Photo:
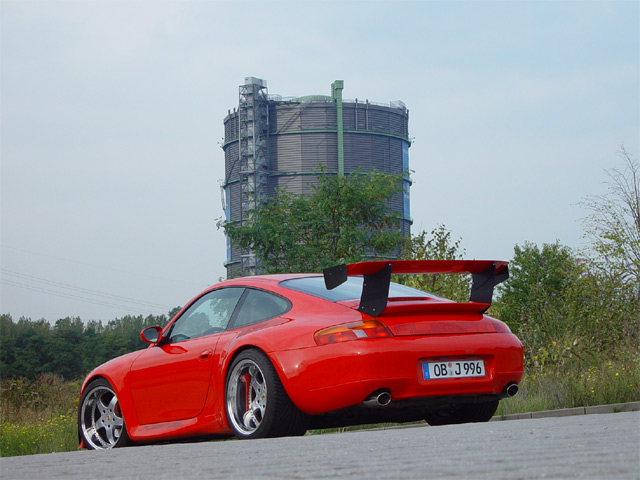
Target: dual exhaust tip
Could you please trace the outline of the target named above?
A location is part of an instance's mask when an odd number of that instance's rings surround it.
[[[385,389],[381,389],[374,392],[367,397],[363,404],[368,407],[384,407],[388,406],[391,402],[391,394],[389,390]]]
[[[374,392],[367,397],[363,403],[366,407],[385,407],[389,405],[392,399],[390,391],[386,389],[381,389]],[[506,398],[515,396],[519,390],[518,383],[512,382],[505,386],[499,398]]]
[[[518,385],[514,382],[510,382],[512,383],[507,384],[503,391],[501,395],[501,398],[513,397],[514,396],[518,393],[519,389]]]

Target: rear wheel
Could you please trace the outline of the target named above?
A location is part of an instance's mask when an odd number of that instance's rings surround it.
[[[256,350],[246,350],[238,355],[232,363],[227,376],[225,391],[226,414],[230,426],[238,439],[247,439],[271,437],[303,435],[306,431],[306,416],[296,408],[289,398],[281,383],[277,373],[270,361],[263,353]]]
[[[489,402],[476,404],[465,404],[452,407],[442,408],[428,411],[425,415],[425,419],[428,424],[434,426],[475,422],[486,422],[491,419],[498,407],[499,400]]]
[[[78,425],[79,433],[86,448],[99,450],[125,446],[131,444],[126,427],[117,396],[109,382],[103,379],[96,379],[87,385],[81,399],[78,410]]]

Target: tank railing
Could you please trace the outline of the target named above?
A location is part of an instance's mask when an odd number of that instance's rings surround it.
[[[366,104],[391,108],[402,110],[407,110],[407,109],[403,102],[399,101],[395,101],[388,103],[374,102],[366,100],[363,101],[359,99],[343,99],[343,103],[358,103],[358,105],[364,105]]]
[[[347,103],[363,105],[369,104],[370,105],[386,107],[406,111],[407,109],[405,104],[400,101],[395,101],[388,103],[374,102],[366,100],[350,99],[343,99],[343,104]],[[290,96],[286,97],[276,94],[268,94],[268,101],[283,102],[298,102],[301,97]],[[329,99],[313,99],[311,100],[304,103],[330,103],[333,101]]]
[[[272,101],[281,102],[292,102],[297,101],[298,97],[293,96],[285,97],[280,96],[282,95],[274,94],[269,94],[268,96],[268,100]]]

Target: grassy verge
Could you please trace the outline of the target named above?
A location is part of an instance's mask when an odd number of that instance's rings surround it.
[[[76,412],[80,382],[66,382],[54,375],[43,375],[35,381],[19,380],[1,380],[0,456],[9,456],[68,451],[77,450]],[[640,355],[636,352],[619,356],[617,360],[602,360],[591,366],[582,366],[577,363],[573,364],[534,367],[527,372],[521,383],[518,395],[500,402],[497,415],[502,415],[583,406],[630,402],[640,400]],[[319,433],[351,430],[364,427],[349,427],[311,433]]]
[[[19,424],[4,422],[0,425],[0,450],[3,456],[12,456],[71,451],[77,449],[78,445],[76,422],[75,416],[67,415],[59,415],[59,416],[35,423]]]
[[[3,379],[0,383],[1,400],[0,405],[0,456],[10,456],[69,451],[78,449],[76,413],[80,386],[79,382],[66,382],[57,375],[46,374],[40,376],[34,381],[22,379]]]
[[[555,409],[630,402],[640,400],[640,367],[637,355],[628,355],[625,360],[605,360],[594,366],[557,366],[526,373],[520,385],[520,390],[516,396],[500,402],[496,415],[503,415]]]

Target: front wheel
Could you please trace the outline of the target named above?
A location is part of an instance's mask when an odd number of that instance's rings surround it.
[[[226,413],[229,424],[237,439],[248,439],[272,437],[303,435],[306,431],[306,416],[296,408],[287,395],[275,369],[270,361],[262,352],[255,350],[247,350],[237,355],[228,371],[225,392]]]
[[[88,384],[82,396],[78,410],[78,426],[79,434],[86,448],[99,450],[125,446],[131,443],[127,433],[125,423],[116,394],[109,382],[103,379],[96,379]]]
[[[429,425],[434,426],[468,423],[473,422],[486,422],[491,419],[498,407],[499,400],[477,404],[465,404],[452,407],[431,410],[425,413],[425,420]]]

